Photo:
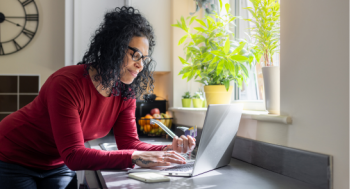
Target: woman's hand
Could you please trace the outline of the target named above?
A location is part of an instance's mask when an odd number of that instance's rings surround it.
[[[132,163],[137,165],[141,167],[145,167],[164,166],[168,166],[172,163],[183,164],[185,164],[185,158],[176,152],[172,151],[165,151],[167,152],[161,151],[135,151],[132,155]]]
[[[179,153],[183,153],[192,152],[196,145],[195,140],[196,139],[192,137],[188,135],[189,136],[186,136],[182,135],[181,137],[177,137],[177,136],[173,138],[173,141],[171,145],[169,145],[162,150],[167,151],[173,150]]]

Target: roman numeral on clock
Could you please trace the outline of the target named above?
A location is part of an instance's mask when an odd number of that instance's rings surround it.
[[[5,55],[4,50],[1,42],[0,45],[0,55],[4,55],[4,53]]]
[[[39,20],[38,15],[39,14],[30,14],[26,15],[25,19],[28,21],[38,21]]]
[[[22,33],[28,37],[28,38],[32,39],[34,37],[35,33],[31,31],[24,28],[22,32]]]
[[[17,50],[17,51],[23,48],[14,40],[13,41],[13,42]]]
[[[32,2],[34,1],[32,0],[27,0],[23,2],[20,3],[24,6],[25,6],[31,3]]]

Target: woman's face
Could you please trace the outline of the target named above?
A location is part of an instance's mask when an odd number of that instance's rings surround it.
[[[129,44],[129,47],[133,48],[132,49],[128,49],[123,63],[124,66],[121,71],[120,76],[120,81],[121,81],[126,84],[131,84],[133,81],[137,76],[143,69],[144,58],[141,58],[141,59],[137,61],[133,60],[133,56],[135,52],[135,49],[139,53],[136,55],[140,55],[139,52],[140,53],[144,56],[148,56],[148,50],[149,46],[148,39],[145,37],[133,37]]]

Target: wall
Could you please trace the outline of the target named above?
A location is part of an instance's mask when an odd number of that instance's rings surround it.
[[[154,89],[153,93],[157,95],[156,101],[157,100],[167,100],[167,109],[173,106],[173,100],[172,102],[173,97],[173,93],[172,76],[172,72],[160,73],[159,72],[154,74]]]
[[[181,99],[185,92],[190,91],[192,95],[203,85],[192,80],[188,82],[182,79],[182,75],[178,75],[183,66],[181,62],[177,56],[185,57],[183,50],[183,44],[179,46],[177,45],[179,40],[187,33],[181,29],[176,27],[172,27],[172,60],[173,64],[172,67],[173,77],[172,75],[173,81],[173,107],[181,107],[182,103]],[[172,0],[172,20],[171,24],[176,24],[180,20],[181,16],[186,17],[190,16],[190,12],[191,13],[195,12],[196,7],[195,6],[195,2],[190,0]],[[195,14],[199,18],[204,14],[200,11]]]
[[[155,35],[156,45],[152,57],[157,63],[156,70],[154,76],[155,81],[154,85],[154,89],[153,93],[159,96],[156,100],[162,100],[166,99],[168,102],[167,106],[169,107],[173,106],[173,90],[172,85],[173,81],[172,76],[172,36],[171,17],[172,15],[171,0],[132,0],[131,4],[134,8],[139,9],[141,13],[150,23],[154,29]]]
[[[114,0],[105,0],[101,1],[89,0],[74,0],[74,2],[71,2],[71,7],[74,6],[73,17],[74,23],[74,27],[70,27],[74,34],[74,39],[72,44],[68,43],[67,42],[66,47],[70,44],[73,48],[74,55],[73,56],[73,62],[67,63],[65,65],[74,65],[81,61],[84,54],[88,49],[90,44],[90,40],[101,23],[103,22],[104,16],[107,12],[112,10],[116,7],[121,7],[125,5],[123,0],[116,1]]]
[[[33,39],[25,48],[18,52],[10,55],[0,56],[0,74],[36,74],[40,75],[40,85],[42,85],[51,74],[60,68],[64,66],[64,1],[46,0],[35,0],[38,8],[40,21],[38,31]]]
[[[335,0],[331,1],[325,0],[295,0],[291,1],[281,0],[281,114],[293,116],[293,124],[289,125],[261,122],[250,120],[242,120],[238,134],[241,136],[263,141],[330,155],[334,156],[334,189],[341,189],[349,188],[349,64],[349,2],[344,0]]]

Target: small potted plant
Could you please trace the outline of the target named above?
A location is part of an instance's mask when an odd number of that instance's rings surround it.
[[[191,100],[192,102],[190,92],[186,92],[185,95],[182,96],[183,100],[182,98],[182,106],[185,107],[191,107]]]
[[[257,81],[260,86],[264,86],[264,96],[266,109],[269,113],[274,114],[279,114],[280,102],[280,70],[279,66],[274,66],[273,55],[279,51],[280,31],[280,5],[278,1],[270,0],[251,0],[253,7],[245,7],[251,14],[253,18],[251,19],[244,19],[249,21],[254,25],[250,29],[257,53],[257,57],[262,57],[256,59],[262,63],[257,65],[257,70],[258,78],[264,78]]]
[[[193,107],[196,108],[201,108],[203,107],[203,103],[204,99],[203,92],[201,91],[197,91],[199,92],[195,92],[195,93],[192,97]]]
[[[187,39],[190,41],[184,44],[184,50],[186,57],[178,57],[184,66],[178,75],[183,75],[182,79],[187,79],[187,81],[192,79],[205,85],[204,88],[206,99],[208,104],[225,104],[230,103],[233,86],[230,86],[230,81],[234,81],[241,89],[243,81],[248,80],[248,70],[252,65],[255,55],[254,50],[250,48],[246,41],[235,39],[233,33],[235,16],[230,13],[230,5],[225,3],[226,14],[222,14],[215,12],[201,19],[197,19],[196,16],[189,16],[186,22],[182,16],[181,20],[171,26],[180,28],[186,32],[186,35],[180,39],[178,45],[183,44]],[[201,27],[194,27],[194,31],[189,27],[194,21],[198,22]],[[222,2],[220,1],[220,11],[222,8]]]

